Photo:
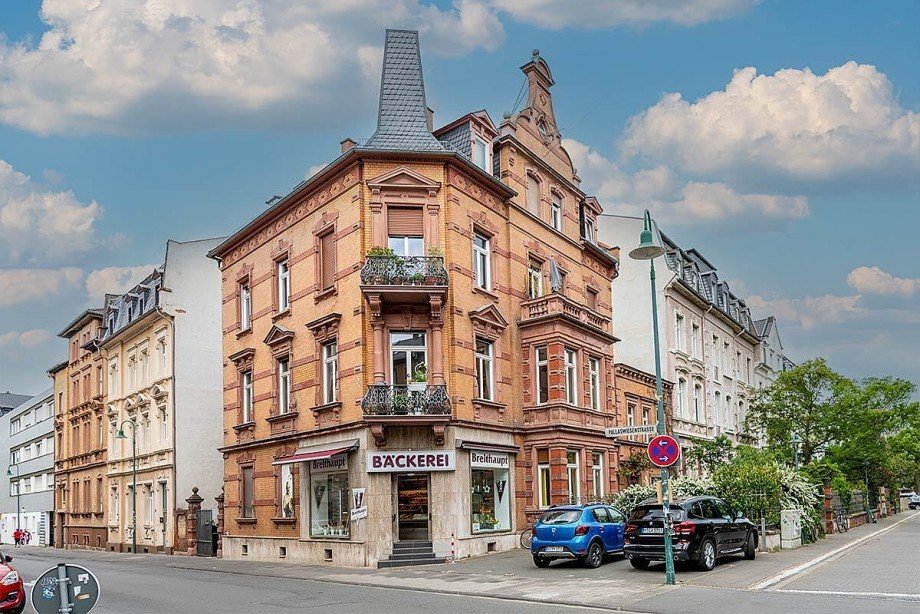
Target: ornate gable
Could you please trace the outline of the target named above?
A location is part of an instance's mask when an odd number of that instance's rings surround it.
[[[440,182],[434,181],[407,167],[401,166],[375,178],[368,180],[367,184],[372,190],[391,189],[405,189],[431,191],[437,191],[441,186]]]
[[[270,347],[273,355],[278,356],[285,354],[289,354],[291,349],[294,332],[282,326],[276,324],[272,326],[263,342]]]
[[[474,330],[477,334],[493,340],[498,338],[509,323],[494,304],[487,304],[468,312],[473,325]]]

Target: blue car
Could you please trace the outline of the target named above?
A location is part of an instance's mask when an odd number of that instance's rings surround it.
[[[534,564],[541,568],[548,567],[553,559],[578,559],[588,568],[598,568],[606,556],[623,552],[624,544],[625,516],[622,512],[610,506],[601,504],[555,506],[546,511],[533,527],[531,549]]]

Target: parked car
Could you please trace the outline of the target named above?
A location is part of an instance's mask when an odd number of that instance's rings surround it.
[[[622,552],[625,522],[625,515],[615,508],[602,504],[589,504],[587,505],[568,505],[552,507],[541,516],[532,529],[531,551],[534,563],[537,567],[546,568],[555,559],[579,559],[586,567],[595,568],[600,566],[606,556]]]
[[[910,498],[918,494],[912,489],[903,488],[899,490],[899,498]]]
[[[915,494],[909,498],[908,505],[909,509],[920,509],[920,495]]]
[[[25,608],[27,599],[26,598],[22,578],[18,571],[11,565],[12,557],[7,555],[0,554],[0,612],[11,612],[15,614],[20,614]]]
[[[708,495],[674,500],[670,507],[674,560],[695,562],[701,570],[708,571],[714,568],[718,557],[733,554],[743,554],[746,559],[754,560],[760,537],[755,525],[720,499]],[[663,508],[656,500],[650,499],[643,502],[632,511],[626,524],[624,553],[635,569],[646,569],[651,561],[664,561]]]

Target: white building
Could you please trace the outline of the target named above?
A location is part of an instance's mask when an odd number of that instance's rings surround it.
[[[673,432],[689,447],[695,439],[712,439],[723,433],[735,442],[754,443],[755,439],[743,429],[747,408],[755,383],[755,369],[760,341],[749,310],[742,299],[730,291],[729,284],[719,278],[715,267],[695,249],[683,250],[662,233],[662,243],[668,251],[664,257],[656,259],[656,287],[661,344],[662,376],[674,383]],[[600,217],[599,237],[603,241],[621,249],[620,276],[613,282],[612,299],[616,335],[622,340],[616,346],[618,360],[648,372],[655,372],[650,307],[649,262],[630,259],[626,254],[637,245],[643,226],[642,218],[605,214]]]
[[[756,332],[760,340],[755,370],[755,378],[754,382],[755,388],[759,389],[770,386],[776,379],[779,374],[792,368],[794,364],[785,356],[782,342],[779,335],[777,322],[774,316],[769,316],[754,322]]]
[[[206,255],[221,239],[183,242],[168,241],[164,264],[154,269],[146,279],[123,295],[107,295],[103,320],[104,330],[100,344],[106,363],[108,438],[107,547],[111,550],[129,550],[133,543],[132,506],[134,502],[132,471],[132,434],[137,440],[137,546],[139,552],[171,552],[185,536],[185,524],[177,521],[177,511],[185,508],[193,487],[198,487],[203,510],[216,510],[215,497],[220,494],[223,483],[223,461],[218,449],[223,439],[221,292],[220,271]],[[115,437],[122,427],[127,439]]]
[[[29,545],[47,545],[53,532],[54,508],[54,409],[53,390],[49,389],[29,399],[0,418],[0,449],[8,451],[7,463],[0,466],[0,543],[9,544],[14,543],[13,534],[17,527],[32,534]]]

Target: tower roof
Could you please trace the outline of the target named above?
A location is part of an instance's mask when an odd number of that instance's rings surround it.
[[[387,29],[386,33],[381,82],[377,129],[367,142],[361,147],[365,149],[411,151],[447,151],[446,147],[433,136],[429,127],[418,35],[417,31]]]

